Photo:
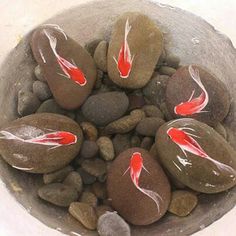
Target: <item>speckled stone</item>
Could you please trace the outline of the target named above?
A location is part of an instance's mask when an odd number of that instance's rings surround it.
[[[188,118],[184,118],[165,123],[158,131],[156,137],[156,145],[158,152],[159,159],[163,165],[172,176],[180,182],[192,189],[199,192],[210,193],[215,193],[227,190],[236,185],[236,166],[235,151],[220,134],[217,133],[214,129],[207,125],[194,119]],[[197,142],[195,150],[200,144],[201,150],[206,153],[207,157],[203,154],[205,158],[187,151],[183,152],[180,147],[166,132],[171,128],[184,128],[183,131],[194,135],[196,135],[191,137]]]
[[[103,136],[102,136],[97,140],[97,144],[99,148],[99,153],[101,158],[102,158],[106,161],[110,161],[114,159],[115,155],[113,144],[111,139],[107,137]]]

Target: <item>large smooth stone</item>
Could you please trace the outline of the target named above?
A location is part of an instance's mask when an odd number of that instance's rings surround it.
[[[119,118],[126,112],[128,108],[129,102],[128,98],[124,92],[109,92],[105,93],[102,93],[90,96],[83,105],[82,108],[82,112],[85,117],[90,121],[97,125],[103,126]]]
[[[81,47],[78,43],[69,37],[66,39],[64,33],[56,27],[44,25],[35,30],[32,36],[31,41],[31,47],[35,58],[37,62],[41,67],[44,78],[46,79],[49,86],[57,103],[62,107],[66,109],[74,109],[79,107],[86,99],[91,92],[92,89],[96,80],[96,67],[94,62],[92,58],[86,50]],[[86,78],[87,82],[84,86],[76,83],[72,80],[61,75],[65,75],[60,66],[50,46],[49,40],[45,34],[45,30],[52,36],[57,39],[57,44],[56,49],[58,54],[65,59],[71,63],[75,63],[78,68],[83,72]]]
[[[113,28],[108,50],[108,72],[109,76],[113,82],[122,87],[134,89],[143,87],[147,84],[151,77],[153,73],[156,64],[162,52],[163,44],[163,37],[161,32],[155,23],[148,16],[141,14],[137,12],[128,12],[119,17]],[[125,25],[128,18],[131,28],[127,38],[130,49],[131,55],[132,57],[134,55],[131,71],[128,78],[121,78],[118,70],[117,65],[113,57],[118,58],[119,52],[124,40]]]
[[[82,131],[79,125],[72,120],[64,116],[60,115],[45,113],[40,113],[27,116],[8,123],[1,128],[0,133],[0,153],[4,159],[6,161],[13,167],[17,169],[32,173],[48,173],[62,168],[67,165],[70,161],[74,159],[79,152],[83,137]],[[57,146],[58,147],[53,146],[27,142],[27,140],[46,134],[57,131],[66,131],[72,133],[77,137],[76,143],[67,145]],[[5,131],[23,140],[20,140],[10,136],[8,138],[1,133],[1,132]]]
[[[205,124],[196,120],[188,118],[184,118],[168,122],[161,127],[159,129],[156,136],[156,142],[159,159],[163,165],[174,178],[195,191],[206,193],[215,193],[227,190],[236,185],[236,152],[223,137],[212,128]],[[172,128],[176,128],[193,135],[192,138],[196,141],[190,142],[188,146],[184,146],[186,141],[188,138],[180,133],[171,133],[168,136],[167,132]],[[208,157],[201,157],[200,154],[194,154],[192,150],[198,150],[198,153],[206,153]],[[175,143],[177,138],[177,143],[183,144],[183,146]],[[169,137],[175,137],[173,139]]]
[[[108,174],[107,181],[107,185],[108,195],[111,200],[112,207],[126,220],[131,223],[135,225],[147,225],[152,223],[156,221],[162,217],[165,213],[168,207],[170,200],[170,186],[167,178],[165,174],[160,166],[150,155],[146,150],[139,148],[130,148],[123,152],[115,159],[110,168]],[[126,171],[130,164],[130,159],[135,152],[141,153],[143,160],[143,164],[148,171],[142,170],[139,180],[139,187],[147,189],[156,192],[160,197],[158,202],[159,206],[159,211],[156,204],[153,200],[143,193],[137,189],[131,179],[129,170],[124,176],[125,171]]]
[[[215,125],[217,122],[221,122],[225,118],[229,111],[230,103],[230,96],[229,92],[224,84],[217,78],[206,69],[197,65],[193,65],[193,68],[199,70],[200,78],[209,96],[209,100],[205,108],[204,107],[200,113],[195,113],[191,115],[187,115],[187,117],[190,117],[211,125]],[[195,89],[193,99],[199,97],[203,90],[200,87],[191,77],[189,71],[189,66],[179,68],[176,73],[170,78],[167,85],[166,94],[166,101],[167,107],[172,116],[176,118],[182,118],[184,116],[176,114],[175,110],[175,106],[183,102],[187,102],[189,100],[192,93]]]

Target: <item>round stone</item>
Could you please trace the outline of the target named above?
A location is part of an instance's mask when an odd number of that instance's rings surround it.
[[[66,166],[76,157],[80,150],[81,143],[83,142],[83,135],[79,125],[72,120],[64,116],[46,113],[40,113],[27,116],[5,124],[0,130],[0,151],[5,161],[6,161],[13,167],[27,172],[36,173],[49,173],[60,169]]]
[[[113,28],[108,50],[108,72],[109,76],[113,82],[122,87],[134,89],[141,88],[147,84],[151,77],[155,67],[162,52],[163,46],[163,37],[161,32],[158,28],[155,22],[152,21],[148,16],[141,14],[137,12],[127,12],[118,18]],[[130,49],[131,57],[133,57],[132,65],[129,74],[122,75],[118,69],[117,63],[120,50],[123,43],[124,42],[125,28],[127,20],[130,27],[131,27],[127,37],[128,44]],[[122,76],[128,76],[128,78],[122,78]],[[116,62],[114,59],[116,57]]]
[[[193,118],[213,126],[218,122],[220,122],[225,118],[229,111],[230,103],[230,96],[229,92],[224,84],[217,78],[206,69],[202,67],[195,65],[188,65],[190,66],[185,66],[178,69],[168,82],[166,93],[166,101],[167,107],[172,116],[176,118],[181,118],[186,117]]]
[[[102,158],[106,161],[110,161],[114,159],[115,156],[113,144],[111,139],[107,137],[103,136],[101,137],[97,140],[97,144],[99,148],[99,153],[101,158]]]
[[[75,188],[71,187],[61,183],[53,183],[51,184],[45,185],[41,187],[38,191],[38,193],[39,197],[46,201],[47,201],[55,205],[65,207],[69,206],[70,204],[78,199],[78,194]]]
[[[208,125],[191,118],[184,118],[165,123],[158,131],[156,137],[156,145],[159,159],[168,172],[177,180],[195,191],[206,193],[215,193],[227,190],[236,185],[236,161],[235,157],[236,155],[235,151],[224,138]]]
[[[154,160],[146,150],[139,148],[131,148],[121,153],[113,162],[109,170],[107,180],[107,184],[108,196],[111,201],[112,207],[127,221],[135,225],[148,225],[160,219],[166,213],[170,200],[170,186],[167,178],[157,161]],[[131,180],[131,176],[135,176],[140,171],[142,171],[140,177],[135,186],[135,177]],[[142,156],[142,160],[138,159],[139,162],[133,160],[134,165],[131,165],[132,159],[137,155]],[[131,175],[133,171],[138,172]]]
[[[73,171],[69,173],[66,178],[65,178],[63,183],[67,185],[71,186],[75,188],[79,194],[82,192],[83,184],[82,179],[79,173],[75,171]]]
[[[96,142],[88,140],[85,140],[82,145],[81,149],[80,154],[79,153],[80,158],[90,158],[95,157],[99,150],[99,148]]]
[[[82,108],[83,115],[90,121],[97,125],[102,126],[103,126],[119,118],[127,111],[129,103],[128,98],[124,92],[108,92],[106,93],[102,93],[90,96],[83,105]]]
[[[41,81],[35,81],[33,84],[33,93],[42,101],[44,101],[48,99],[52,96],[52,94],[47,84]]]

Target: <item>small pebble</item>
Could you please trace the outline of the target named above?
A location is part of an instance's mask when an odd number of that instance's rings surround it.
[[[136,127],[136,131],[140,134],[146,136],[155,136],[157,131],[161,125],[162,125],[166,122],[164,120],[157,117],[148,117],[141,120]]]
[[[145,117],[145,113],[141,110],[138,109],[136,110],[131,111],[130,115],[125,116],[109,124],[105,127],[104,132],[107,134],[114,134],[118,133],[123,134],[121,133],[126,133],[134,129],[139,122]]]
[[[65,179],[63,183],[67,185],[71,186],[75,188],[79,194],[82,192],[83,184],[82,179],[79,173],[75,171],[73,171],[69,173]]]
[[[130,141],[131,145],[131,147],[140,147],[141,143],[141,141],[139,137],[140,136],[135,135],[133,136],[132,136]]]
[[[171,67],[177,69],[179,65],[180,61],[180,58],[174,55],[167,55],[165,59],[166,64]]]
[[[100,89],[102,85],[103,71],[99,69],[97,69],[97,77],[94,88],[96,89]]]
[[[169,121],[173,119],[173,118],[167,107],[166,103],[164,102],[160,104],[160,109],[164,115],[166,121]]]
[[[83,192],[80,198],[80,202],[86,203],[93,207],[96,207],[98,202],[97,197],[92,192],[86,191],[84,192]]]
[[[110,206],[106,205],[99,205],[101,206],[97,206],[95,209],[97,217],[99,218],[99,217],[107,212],[113,212],[113,210]]]
[[[98,133],[97,129],[92,123],[88,122],[83,122],[81,123],[80,124],[80,125],[84,134],[85,138],[86,139],[92,141],[96,141],[98,137]]]
[[[81,110],[79,109],[78,109],[75,114],[76,118],[75,119],[78,124],[82,124],[81,123],[86,121],[86,119],[83,115]]]
[[[104,161],[100,159],[95,159],[91,160],[85,160],[82,164],[82,168],[87,172],[92,175],[96,177],[98,177],[105,174],[107,170],[106,169],[106,165]]]
[[[151,150],[150,149],[154,141],[153,138],[149,137],[144,137],[141,143],[140,147],[147,150]]]
[[[214,126],[214,129],[223,137],[225,137],[223,138],[227,140],[227,134],[226,130],[223,125],[219,122]]]
[[[53,183],[51,184],[45,185],[41,187],[38,191],[38,193],[39,197],[46,201],[47,201],[55,205],[65,207],[69,206],[70,204],[78,199],[78,194],[75,188],[72,187],[61,183]]]
[[[41,81],[35,81],[33,84],[33,93],[40,99],[38,100],[44,101],[48,99],[52,96],[52,94],[47,84]]]
[[[87,172],[82,168],[78,168],[77,170],[80,175],[82,179],[83,183],[84,184],[88,185],[94,183],[96,181],[96,177],[92,175]]]
[[[92,186],[92,190],[94,194],[95,194],[97,198],[101,199],[105,199],[107,197],[106,186],[106,185],[99,182],[95,182]]]
[[[159,58],[158,62],[156,66],[156,70],[157,70],[163,65],[164,65],[166,58],[167,54],[166,56],[166,51],[164,47],[161,55]]]
[[[17,108],[19,115],[24,116],[25,116],[29,115],[33,113],[37,110],[40,105],[40,102],[36,95],[29,91],[25,91],[21,90],[18,93],[18,108]]]
[[[43,180],[45,184],[48,184],[58,182],[62,182],[66,177],[69,173],[73,171],[73,168],[71,166],[67,166],[63,168],[54,172],[45,174],[43,176]]]
[[[173,68],[168,66],[161,66],[159,70],[159,73],[163,75],[165,75],[172,76],[176,71],[177,70]]]
[[[86,43],[84,47],[85,47],[85,48],[89,53],[92,57],[93,56],[96,48],[97,48],[98,44],[103,40],[101,39],[94,39]]]
[[[128,110],[130,111],[135,109],[139,109],[143,107],[145,104],[146,103],[144,98],[142,94],[141,95],[131,94],[129,96],[128,94],[129,102],[129,106]]]
[[[131,147],[130,138],[130,134],[118,134],[112,139],[114,140],[112,140],[115,152],[115,154],[116,156],[125,150]]]
[[[99,69],[105,72],[107,71],[107,56],[108,44],[107,42],[103,40],[104,41],[99,42],[99,43],[96,48],[94,54],[94,60],[96,64]]]
[[[96,142],[94,141],[86,140],[82,143],[81,150],[79,156],[82,158],[84,158],[88,159],[93,157],[96,156],[99,150],[99,148]]]
[[[169,206],[168,211],[178,216],[185,216],[189,215],[196,206],[198,202],[198,199],[196,195],[188,191],[179,190],[172,192],[172,194],[171,201]]]
[[[73,202],[72,204],[71,202],[69,209],[69,213],[79,221],[82,225],[91,230],[95,230],[97,225],[97,218],[96,213],[93,207],[92,208],[89,204],[78,202]]]
[[[142,107],[142,109],[145,113],[147,117],[157,117],[163,119],[164,119],[164,116],[162,112],[157,106],[153,105],[146,105]]]
[[[35,76],[39,81],[43,81],[44,83],[46,81],[43,75],[42,74],[41,69],[39,65],[38,64],[35,68],[34,72]]]
[[[58,105],[54,99],[49,99],[45,101],[44,101],[40,106],[36,112],[37,113],[54,113],[64,115],[66,114],[66,110],[65,110]]]
[[[165,96],[167,84],[169,80],[170,77],[166,75],[159,75],[158,73],[154,73],[151,79],[147,85],[143,88],[143,93],[144,95],[152,105],[160,106],[161,103],[165,101]]]
[[[97,227],[98,232],[100,236],[131,236],[130,228],[128,224],[115,212],[106,212],[106,213],[100,216],[98,220]]]
[[[109,161],[113,160],[115,156],[113,144],[110,138],[103,136],[101,137],[97,140],[97,144],[99,148],[99,151],[100,157],[104,159],[105,161]]]

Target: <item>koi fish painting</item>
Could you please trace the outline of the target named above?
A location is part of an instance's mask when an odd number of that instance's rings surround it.
[[[150,174],[148,170],[144,167],[143,163],[143,159],[141,153],[137,152],[134,152],[132,155],[130,160],[130,164],[128,168],[124,173],[123,175],[125,175],[130,169],[130,176],[133,183],[136,188],[144,194],[150,198],[154,201],[157,207],[158,211],[160,211],[160,206],[159,202],[163,200],[162,199],[161,196],[157,193],[150,190],[145,189],[141,187],[140,188],[139,179],[143,168],[148,174]]]
[[[60,67],[64,74],[57,73],[60,75],[75,82],[77,84],[81,86],[85,86],[87,82],[87,79],[86,79],[84,74],[81,69],[79,69],[73,61],[72,59],[72,63],[68,61],[64,58],[62,57],[58,54],[56,49],[57,45],[57,39],[49,34],[45,29],[44,32],[49,41],[50,46],[55,56]],[[47,63],[46,62],[45,58],[42,58],[45,63]]]
[[[131,54],[127,38],[128,38],[128,35],[131,29],[131,27],[129,24],[128,18],[125,25],[125,29],[124,40],[122,44],[119,52],[118,59],[114,58],[116,57],[114,55],[113,58],[117,66],[118,71],[119,71],[121,79],[122,78],[128,78],[130,74],[132,67],[134,56],[135,55],[131,56]]]
[[[201,158],[204,158],[214,163],[219,170],[228,172],[234,176],[236,175],[236,170],[235,170],[230,166],[220,162],[210,157],[203,149],[200,145],[194,138],[201,138],[196,135],[188,132],[186,131],[189,130],[194,131],[194,129],[186,127],[180,128],[176,128],[172,127],[167,130],[167,134],[171,139],[182,151],[187,158],[187,153],[185,152],[188,152],[197,156]]]
[[[189,99],[186,101],[179,104],[175,106],[174,110],[175,114],[183,116],[186,116],[195,114],[199,113],[208,112],[203,110],[207,105],[209,101],[209,96],[207,91],[202,83],[201,78],[200,80],[199,70],[192,67],[192,65],[191,64],[188,68],[189,73],[191,77],[198,85],[201,89],[202,91],[200,95],[198,97],[194,98],[193,98],[195,91],[194,89]]]
[[[61,131],[51,132],[46,134],[40,135],[37,137],[32,138],[28,139],[25,139],[18,137],[15,135],[7,131],[0,131],[0,135],[2,135],[0,138],[0,139],[13,140],[17,140],[26,143],[33,144],[37,144],[42,145],[51,146],[51,148],[54,148],[62,146],[75,144],[77,141],[77,136],[73,134],[70,132],[65,131]]]

